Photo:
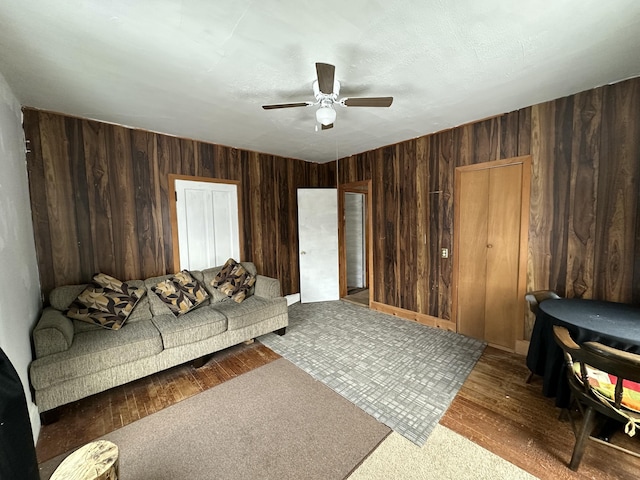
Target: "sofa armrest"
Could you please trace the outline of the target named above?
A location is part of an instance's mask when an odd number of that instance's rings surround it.
[[[281,296],[281,287],[279,279],[272,278],[260,275],[257,275],[256,280],[255,286],[255,290],[254,295],[265,298],[275,298]]]
[[[72,320],[65,316],[64,313],[52,307],[46,307],[33,331],[33,336],[36,358],[39,358],[67,350],[73,342],[74,328]]]

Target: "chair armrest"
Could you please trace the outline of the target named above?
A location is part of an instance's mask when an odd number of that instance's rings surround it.
[[[72,320],[65,316],[64,313],[52,307],[46,307],[33,331],[33,338],[36,358],[38,358],[65,351],[70,347],[73,341],[74,333],[74,328]]]
[[[277,279],[264,276],[257,274],[255,286],[255,290],[254,295],[265,298],[275,298],[281,296],[281,288],[280,281]]]

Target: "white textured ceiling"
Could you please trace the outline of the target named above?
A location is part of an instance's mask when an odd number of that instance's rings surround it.
[[[324,162],[640,75],[640,0],[352,0],[346,1],[250,0],[1,0],[0,5],[0,72],[23,105],[256,151],[315,162]],[[264,111],[263,104],[314,100],[311,87],[315,74],[315,62],[334,63],[344,96],[394,96],[391,108],[337,108],[338,117],[332,130],[317,131],[313,107]]]

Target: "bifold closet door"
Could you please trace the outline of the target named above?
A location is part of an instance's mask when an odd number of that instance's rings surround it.
[[[490,168],[462,171],[459,181],[459,196],[458,291],[457,312],[458,332],[484,340],[491,344],[511,349],[515,347],[519,302],[518,292],[523,164],[513,164]]]

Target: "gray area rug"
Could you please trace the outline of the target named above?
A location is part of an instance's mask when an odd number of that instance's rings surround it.
[[[430,327],[341,301],[304,304],[297,303],[289,306],[289,326],[285,336],[270,334],[260,337],[259,341],[313,376],[378,420],[420,447],[424,444],[455,396],[485,348],[486,343],[456,333]]]
[[[286,360],[278,359],[101,437],[114,443],[119,447],[120,478],[128,480],[292,479],[341,480],[348,476],[390,432],[388,428]],[[41,479],[48,479],[56,468],[71,451],[40,465]]]

